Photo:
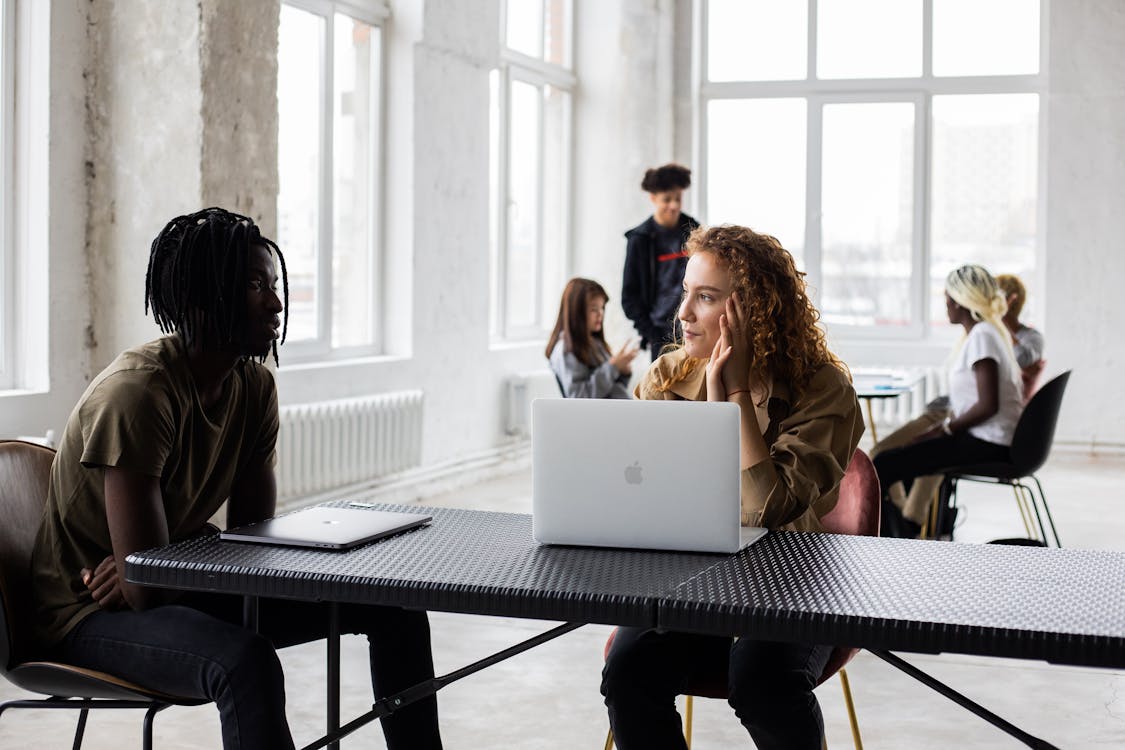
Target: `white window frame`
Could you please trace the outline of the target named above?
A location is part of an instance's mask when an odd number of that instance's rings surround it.
[[[564,65],[556,65],[509,48],[506,43],[508,0],[502,0],[500,18],[500,48],[497,91],[497,151],[494,155],[496,174],[495,216],[495,263],[492,270],[494,291],[492,325],[493,342],[537,341],[546,337],[555,320],[539,320],[531,326],[509,327],[507,323],[507,281],[509,230],[510,99],[513,82],[520,82],[541,88],[549,86],[568,93],[562,136],[564,168],[562,239],[564,257],[556,260],[562,264],[566,277],[572,268],[571,245],[573,216],[572,212],[573,158],[573,101],[577,87],[577,78],[573,71],[573,1],[566,0],[564,14]],[[543,268],[547,260],[543,241],[544,209],[543,180],[539,179],[537,202],[534,305],[538,315],[542,315],[544,294],[562,291],[542,289]],[[543,105],[540,97],[538,144],[538,173],[542,178],[545,152]],[[545,23],[538,30],[543,34]]]
[[[807,67],[805,79],[776,81],[710,82],[707,75],[708,45],[708,0],[696,0],[694,8],[695,50],[693,61],[696,106],[694,136],[695,163],[707,167],[708,104],[713,100],[799,97],[807,101],[806,213],[804,251],[807,278],[818,307],[822,276],[821,196],[823,105],[847,103],[915,102],[913,239],[911,281],[911,323],[903,327],[890,327],[826,324],[832,338],[847,341],[914,341],[946,343],[956,337],[954,332],[934,329],[928,319],[932,296],[928,281],[931,258],[930,218],[932,162],[931,104],[934,96],[980,94],[1037,94],[1039,98],[1037,189],[1036,275],[1041,278],[1045,257],[1044,245],[1046,176],[1047,32],[1049,0],[1040,0],[1039,72],[1035,74],[949,77],[934,77],[932,70],[934,0],[922,1],[922,74],[916,77],[887,78],[823,79],[817,77],[817,0],[808,0]],[[697,207],[701,216],[707,216],[707,178],[705,174],[695,189]]]
[[[317,333],[314,339],[286,341],[284,363],[292,365],[314,362],[353,359],[382,354],[384,347],[384,304],[385,254],[384,217],[387,54],[386,23],[391,14],[387,0],[281,0],[283,4],[323,17],[325,22],[320,51],[321,86],[320,137],[320,161],[318,167],[319,218],[316,298],[317,304]],[[337,12],[380,29],[377,91],[371,102],[376,110],[371,119],[375,129],[370,165],[372,226],[370,251],[372,255],[370,288],[371,300],[370,313],[373,317],[372,341],[364,345],[332,347],[333,269],[333,171],[334,17]]]
[[[16,387],[16,312],[15,253],[16,249],[14,225],[14,175],[15,169],[14,132],[16,124],[14,103],[15,93],[16,23],[15,0],[0,0],[0,34],[2,38],[2,54],[0,62],[0,126],[2,133],[0,140],[0,391]]]

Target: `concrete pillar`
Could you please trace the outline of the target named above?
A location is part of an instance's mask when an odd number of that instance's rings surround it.
[[[1047,310],[1045,328],[1048,375],[1075,368],[1064,402],[1056,439],[1096,446],[1107,444],[1125,447],[1125,402],[1119,396],[1121,372],[1125,372],[1125,351],[1120,344],[1120,325],[1125,316],[1125,296],[1121,295],[1125,272],[1125,255],[1121,248],[1125,232],[1125,216],[1120,209],[1120,196],[1125,193],[1125,134],[1120,125],[1125,118],[1125,60],[1119,52],[1125,35],[1125,7],[1117,0],[1074,0],[1052,4],[1049,23],[1043,23],[1050,40],[1049,93],[1044,103],[1047,108],[1047,189],[1046,266],[1042,275]]]
[[[155,337],[159,333],[151,318],[143,316],[144,281],[150,243],[170,218],[214,204],[254,217],[268,237],[276,232],[277,163],[276,55],[279,0],[231,3],[220,0],[202,0],[198,3],[121,0],[89,6],[90,54],[87,67],[87,95],[89,126],[87,256],[90,267],[92,323],[88,343],[94,373],[106,365],[120,351]]]

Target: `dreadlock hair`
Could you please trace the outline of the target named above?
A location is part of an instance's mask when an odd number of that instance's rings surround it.
[[[273,359],[277,363],[277,346],[285,340],[289,308],[287,275],[284,258],[276,243],[262,236],[253,219],[216,207],[173,218],[153,240],[146,276],[145,313],[151,308],[154,319],[163,333],[179,332],[188,346],[198,341],[221,345],[240,342],[242,336],[246,311],[245,294],[250,249],[257,244],[266,247],[280,264],[283,286],[283,323],[281,339],[271,345]],[[263,363],[268,355],[262,355],[258,360]]]

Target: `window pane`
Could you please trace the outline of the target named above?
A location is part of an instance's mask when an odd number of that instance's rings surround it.
[[[707,63],[708,79],[712,81],[732,81],[789,80],[806,78],[807,64],[807,2],[778,2],[774,0],[710,0],[707,5]]]
[[[1040,0],[941,0],[933,5],[933,71],[936,76],[960,76],[1039,73]]]
[[[550,63],[558,65],[569,65],[567,50],[567,15],[569,0],[547,0],[547,14],[544,32],[546,44],[545,60]]]
[[[913,210],[914,105],[910,103],[826,104],[823,115],[822,232],[822,293],[820,306],[826,321],[856,325],[904,326],[910,323]]]
[[[506,45],[511,49],[538,58],[543,57],[543,33],[544,29],[543,0],[506,0]]]
[[[278,242],[286,258],[290,291],[289,340],[315,339],[318,326],[316,290],[320,219],[319,210],[320,192],[319,188],[321,95],[323,18],[284,4],[281,9],[279,34],[278,93],[279,122],[278,143],[279,188],[278,199]]]
[[[503,332],[499,312],[500,287],[501,283],[500,274],[501,268],[499,252],[502,238],[500,220],[502,201],[506,201],[506,196],[501,196],[500,175],[500,156],[501,152],[500,131],[501,114],[500,89],[500,70],[492,69],[489,76],[490,107],[489,114],[489,186],[490,284],[490,334],[499,337]]]
[[[981,263],[994,274],[1015,273],[1026,279],[1034,277],[1037,228],[1038,150],[1038,94],[1009,94],[999,95],[934,96],[933,105],[932,247],[930,320],[937,326],[947,326],[943,296],[944,280],[949,271],[965,263]]]
[[[558,296],[566,282],[566,256],[568,233],[567,221],[569,202],[569,172],[568,131],[570,104],[570,93],[547,85],[543,97],[543,221],[541,239],[543,252],[542,263],[539,324],[550,326],[558,312]]]
[[[709,102],[707,137],[707,220],[709,224],[736,223],[776,236],[800,263],[803,255],[805,220],[806,121],[806,100],[794,99],[716,100]]]
[[[0,390],[9,386],[8,364],[12,354],[11,347],[7,337],[13,288],[9,285],[7,269],[11,250],[7,243],[8,210],[10,197],[8,193],[8,187],[11,183],[7,177],[12,167],[7,143],[8,131],[8,99],[10,95],[7,40],[8,28],[6,27],[7,11],[5,0],[0,0],[0,171],[0,236]]]
[[[536,286],[539,215],[539,186],[540,92],[536,86],[513,80],[510,97],[508,233],[506,279],[506,327],[510,329],[534,326],[536,322],[537,304]]]
[[[817,31],[817,71],[820,78],[836,79],[843,78],[909,77],[920,76],[922,71],[922,0],[821,0],[818,4]]]
[[[334,24],[333,226],[333,320],[332,345],[336,347],[369,344],[374,341],[376,295],[372,293],[375,288],[376,203],[375,184],[377,149],[377,98],[379,75],[379,29],[337,13]]]

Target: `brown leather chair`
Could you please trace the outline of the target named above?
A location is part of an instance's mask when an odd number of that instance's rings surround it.
[[[80,711],[73,748],[80,749],[89,710],[107,708],[137,708],[146,710],[143,728],[143,749],[152,750],[152,722],[156,713],[171,705],[199,705],[207,701],[169,695],[141,687],[107,674],[57,662],[38,659],[33,647],[30,587],[30,558],[46,499],[54,450],[20,440],[0,440],[0,553],[0,675],[20,688],[49,697],[42,699],[11,700],[0,704],[0,715],[7,709],[68,709]]]

